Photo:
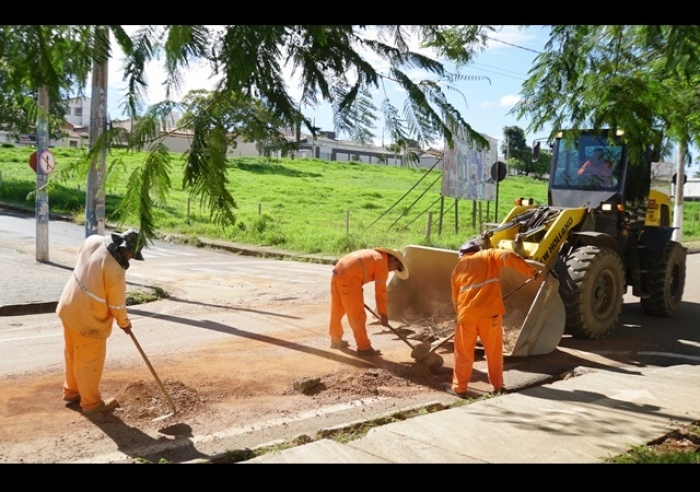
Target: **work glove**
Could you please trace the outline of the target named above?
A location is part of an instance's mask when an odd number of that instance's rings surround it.
[[[381,325],[385,327],[389,327],[388,316],[386,315],[380,315],[380,321]]]
[[[130,322],[129,322],[128,326],[124,327],[119,327],[128,335],[130,335],[132,326]]]

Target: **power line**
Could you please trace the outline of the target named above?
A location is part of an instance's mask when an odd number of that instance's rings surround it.
[[[497,39],[490,36],[486,36],[488,39],[502,43],[511,46],[528,51],[538,54],[542,54],[542,52],[529,48],[528,48],[514,44]]]
[[[519,80],[525,80],[528,78],[527,77],[523,75],[519,76],[511,75],[504,73],[473,66],[474,65],[469,65],[469,68],[474,70],[478,70],[506,77],[513,78]]]
[[[506,69],[499,67],[491,65],[478,62],[473,62],[469,65],[479,65],[490,68],[502,71],[504,72],[508,72],[515,75],[523,77],[526,77],[526,75],[520,72]]]

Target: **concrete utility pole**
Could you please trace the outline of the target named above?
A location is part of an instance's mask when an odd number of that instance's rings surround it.
[[[103,235],[105,230],[105,201],[104,178],[106,167],[106,151],[104,148],[98,155],[94,157],[88,174],[85,211],[85,237],[95,234]],[[108,61],[101,64],[93,63],[91,108],[89,136],[91,149],[95,147],[99,138],[106,129],[107,117]],[[98,29],[105,29],[101,25]]]
[[[675,228],[672,234],[672,239],[677,242],[681,242],[683,235],[683,213],[684,191],[684,175],[685,153],[683,148],[683,144],[679,144],[678,151],[678,158],[677,165],[674,204],[674,213],[673,226]]]
[[[36,261],[45,262],[49,261],[48,237],[49,209],[47,187],[48,176],[44,172],[41,165],[39,163],[39,159],[43,152],[49,149],[49,94],[47,85],[43,85],[39,88],[38,97],[39,113],[37,119],[36,181],[35,214],[36,233],[35,238],[36,243],[35,252]]]

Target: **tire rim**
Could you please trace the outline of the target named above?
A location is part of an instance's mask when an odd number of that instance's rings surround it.
[[[609,271],[605,271],[597,278],[593,291],[593,300],[594,312],[599,319],[604,319],[610,315],[611,308],[615,305],[615,300],[617,295],[616,282],[614,277]]]

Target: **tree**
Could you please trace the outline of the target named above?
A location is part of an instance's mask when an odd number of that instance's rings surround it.
[[[18,139],[21,134],[34,134],[36,130],[38,92],[34,89],[27,87],[23,93],[17,95],[10,93],[0,93],[0,129],[8,132],[9,136]],[[63,123],[65,118],[66,108],[63,102],[67,94],[64,90],[50,97],[49,114],[49,135],[51,139],[58,139],[64,136]],[[4,77],[6,72],[0,68],[0,78]],[[4,85],[0,80],[0,86]]]
[[[623,138],[630,144],[631,162],[641,162],[640,150],[647,144],[658,141],[659,134],[678,143],[686,154],[690,144],[699,144],[700,126],[697,74],[700,67],[700,26],[687,26],[568,25],[553,27],[544,52],[536,58],[529,77],[523,85],[522,99],[512,110],[518,117],[531,116],[530,131],[539,131],[548,123],[556,131],[563,128],[583,129],[590,128],[597,130],[605,127],[625,132]],[[631,172],[632,179],[643,179],[640,173]],[[641,195],[646,186],[636,186]]]
[[[533,170],[532,159],[532,150],[527,146],[524,131],[517,126],[503,127],[504,139],[502,146],[501,151],[510,165],[520,173],[527,175]]]
[[[82,43],[85,30],[78,26],[1,25],[0,29],[0,128],[16,136],[22,133],[35,133],[39,115],[38,94],[40,86],[46,86],[49,92],[49,114],[45,115],[49,120],[49,138],[61,138],[65,111],[64,100],[74,86],[75,80],[72,75],[77,73],[79,77],[86,77],[90,66],[79,56],[83,49]]]
[[[515,156],[522,156],[527,149],[527,145],[524,131],[520,128],[516,126],[507,126],[503,128],[504,139],[501,150],[502,154],[508,157]]]
[[[655,142],[655,147],[663,149],[669,147],[658,141],[663,137],[678,144],[677,175],[684,175],[684,167],[693,161],[688,149],[700,141],[700,100],[698,91],[700,56],[700,28],[696,25],[617,26],[553,26],[544,54],[538,56],[523,89],[524,99],[513,109],[518,115],[531,114],[533,118],[530,129],[540,129],[545,122],[553,124],[554,130],[568,126],[578,130],[587,126],[597,130],[603,127],[625,130],[623,138],[629,144],[630,160],[633,165],[643,161],[641,153],[647,144]],[[628,183],[630,201],[641,203],[645,200],[644,192],[650,185],[650,175],[632,169]],[[673,238],[678,241],[682,235],[683,213],[683,190],[679,187],[674,205]]]
[[[105,131],[90,149],[89,160],[109,150],[112,144],[126,140],[129,149],[149,148],[150,156],[131,178],[129,190],[116,212],[119,223],[135,214],[143,236],[151,239],[155,234],[154,206],[169,190],[169,156],[158,140],[159,122],[170,108],[181,83],[181,70],[195,60],[206,60],[212,68],[212,75],[220,78],[216,92],[220,95],[208,101],[208,111],[198,111],[189,123],[194,131],[194,143],[187,158],[188,174],[186,184],[209,205],[212,220],[224,227],[232,224],[234,201],[223,193],[221,180],[213,183],[212,176],[225,176],[226,135],[219,121],[234,96],[238,102],[263,105],[271,116],[290,129],[301,123],[315,135],[312,122],[303,116],[300,108],[327,101],[334,107],[337,130],[346,131],[357,140],[366,140],[375,121],[372,116],[376,109],[368,103],[367,94],[391,80],[407,93],[402,115],[387,97],[380,108],[392,141],[402,146],[411,138],[425,146],[434,141],[443,139],[452,145],[452,131],[458,131],[480,146],[488,146],[488,142],[465,121],[443,92],[441,83],[464,79],[461,75],[448,72],[440,58],[466,63],[484,42],[489,27],[477,26],[390,25],[385,26],[314,25],[228,25],[216,30],[197,25],[178,26],[145,26],[128,38],[121,26],[108,26],[127,56],[124,68],[127,91],[123,108],[136,124],[129,135],[116,128]],[[75,60],[75,67],[65,65],[66,79],[84,81],[92,63],[108,59],[109,44],[105,42],[104,31],[93,26],[78,26],[74,30],[78,40],[76,48],[53,42],[52,51],[60,55],[55,64]],[[165,100],[144,111],[142,101],[146,87],[145,64],[162,55],[168,75]],[[293,100],[288,91],[285,77],[289,69],[297,76],[302,93],[300,100]],[[416,81],[408,75],[419,68],[434,78]],[[420,47],[433,49],[436,55],[432,58],[411,47],[415,39]],[[55,28],[52,33],[59,38],[75,33]],[[34,61],[26,57],[21,63],[28,66]]]

